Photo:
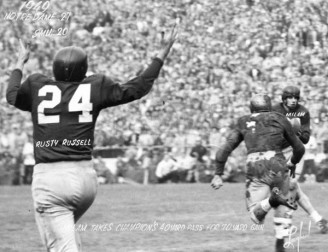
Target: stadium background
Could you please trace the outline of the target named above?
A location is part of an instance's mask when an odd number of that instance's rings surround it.
[[[2,156],[0,168],[1,182],[7,184],[20,183],[17,177],[23,161],[22,149],[32,131],[29,114],[10,108],[5,101],[5,91],[10,73],[15,63],[19,37],[33,44],[30,59],[26,66],[24,76],[37,72],[52,76],[52,59],[56,51],[63,46],[74,45],[83,47],[89,55],[89,74],[102,73],[111,77],[114,81],[122,83],[141,71],[154,55],[159,46],[160,34],[167,31],[178,20],[180,34],[172,52],[150,94],[141,100],[118,108],[109,108],[102,112],[97,123],[95,135],[95,146],[104,157],[114,157],[109,166],[113,165],[119,155],[123,161],[135,160],[130,176],[135,180],[141,180],[140,175],[145,157],[150,157],[150,183],[157,163],[162,159],[162,149],[171,149],[173,158],[180,159],[188,158],[195,141],[200,138],[209,151],[206,167],[209,171],[204,175],[211,174],[210,160],[228,129],[232,127],[236,118],[249,112],[248,102],[252,93],[267,92],[275,102],[280,102],[282,88],[291,84],[301,88],[301,103],[310,110],[312,125],[312,139],[308,158],[315,169],[308,173],[324,172],[327,165],[328,116],[327,63],[327,41],[328,5],[326,1],[311,0],[305,1],[219,1],[215,4],[211,1],[196,1],[190,0],[161,2],[148,0],[140,1],[77,1],[57,2],[51,1],[47,13],[61,13],[71,10],[72,16],[66,21],[55,20],[30,22],[17,20],[5,20],[6,13],[19,10],[22,1],[1,1],[1,14],[0,101],[0,151]],[[37,28],[58,30],[58,27],[68,28],[67,36],[38,37],[33,39],[32,35]],[[242,145],[230,160],[230,170],[242,172],[245,151]]]
[[[153,172],[164,148],[172,149],[173,158],[187,157],[196,139],[201,137],[204,145],[213,153],[237,117],[248,112],[248,100],[253,92],[267,92],[275,102],[280,102],[280,91],[288,84],[298,85],[301,90],[301,102],[310,110],[312,123],[312,144],[307,147],[308,165],[327,172],[328,109],[326,80],[327,74],[327,46],[328,3],[324,0],[289,1],[271,0],[254,1],[250,0],[216,1],[206,0],[134,1],[130,0],[90,1],[75,0],[69,1],[52,1],[48,13],[71,11],[73,15],[68,22],[28,22],[4,20],[5,13],[18,10],[22,0],[0,0],[0,156],[0,251],[44,251],[34,220],[30,185],[12,186],[22,184],[22,150],[32,131],[29,114],[10,108],[5,101],[5,92],[9,76],[15,65],[19,37],[32,42],[32,52],[23,76],[36,72],[52,75],[52,60],[55,52],[63,46],[74,45],[83,47],[89,55],[89,73],[104,73],[118,82],[124,82],[142,70],[158,48],[161,31],[167,31],[178,17],[180,21],[180,36],[151,93],[140,101],[103,111],[97,124],[95,156],[104,156],[106,161],[116,163],[116,159],[106,158],[121,156],[125,160],[130,160],[132,172],[126,175],[139,182],[143,182],[145,157],[149,157],[150,165],[148,169]],[[81,234],[85,251],[225,251],[273,251],[273,239],[272,218],[270,214],[263,230],[250,230],[251,223],[245,209],[243,184],[228,183],[218,192],[213,190],[205,183],[138,186],[112,185],[99,187],[99,192],[94,204],[79,223],[88,226]],[[104,232],[91,230],[91,225],[144,223],[151,225],[154,221],[171,226],[178,224],[194,225],[248,224],[248,229],[240,232],[230,230],[172,231],[140,232],[136,231]],[[303,188],[323,215],[327,217],[326,183],[307,183]],[[326,240],[312,224],[310,237],[301,240],[300,251],[326,251]],[[229,169],[238,172],[231,180],[242,180],[245,151],[242,145],[229,160]],[[31,39],[32,32],[41,27],[45,29],[63,27],[69,28],[68,36],[42,37]],[[303,211],[296,211],[294,221],[295,226],[309,225],[309,219]],[[325,180],[325,173],[316,179]],[[202,181],[207,182],[209,178],[204,176]],[[296,243],[291,251],[297,251]],[[151,156],[148,150],[155,150]],[[321,173],[315,169],[311,172]]]

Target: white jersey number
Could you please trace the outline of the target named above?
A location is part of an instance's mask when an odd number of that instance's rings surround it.
[[[60,103],[61,99],[61,90],[56,86],[43,86],[39,91],[38,95],[41,96],[46,96],[48,92],[52,94],[52,99],[50,100],[45,100],[40,103],[37,110],[38,114],[38,123],[41,124],[59,123],[60,121],[59,115],[45,115],[44,113],[45,109],[51,109],[58,105]]]
[[[79,123],[92,122],[92,117],[91,112],[93,108],[93,104],[90,102],[91,92],[91,84],[80,84],[73,95],[68,105],[68,112],[77,112],[81,111],[83,113],[79,117]],[[56,86],[43,86],[39,91],[38,96],[45,96],[49,93],[53,95],[51,100],[45,100],[40,103],[37,110],[38,112],[38,123],[41,124],[59,123],[60,119],[59,115],[45,115],[44,113],[45,109],[51,109],[60,104],[61,100],[61,90]]]
[[[88,122],[92,122],[92,115],[90,114],[90,110],[91,112],[93,108],[93,104],[90,101],[91,88],[91,84],[80,84],[76,91],[72,97],[68,105],[68,108],[69,112],[75,112],[82,111],[82,115],[79,115],[79,122],[82,123]]]

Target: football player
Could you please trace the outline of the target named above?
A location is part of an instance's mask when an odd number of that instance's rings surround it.
[[[257,224],[263,223],[266,215],[271,208],[276,208],[281,205],[285,206],[289,209],[295,210],[297,206],[293,192],[289,190],[290,174],[294,176],[295,166],[301,159],[305,151],[303,144],[296,135],[286,117],[281,114],[275,112],[271,112],[271,100],[269,96],[258,94],[252,97],[250,104],[251,114],[239,118],[237,124],[227,137],[225,142],[219,149],[216,154],[216,171],[211,183],[213,189],[219,189],[223,184],[221,176],[223,175],[224,167],[229,156],[236,147],[244,140],[247,149],[246,172],[246,198],[247,208],[250,213],[251,219]],[[287,160],[283,154],[283,145],[286,140],[292,148],[292,154]]]
[[[21,110],[30,112],[32,117],[35,157],[36,163],[33,176],[32,189],[36,222],[47,251],[81,251],[81,245],[78,235],[74,231],[74,225],[88,209],[94,201],[97,189],[97,177],[91,160],[93,147],[95,123],[99,114],[102,109],[131,102],[144,96],[150,91],[172,46],[177,38],[177,30],[174,26],[168,39],[162,39],[162,48],[149,66],[138,76],[121,85],[113,82],[109,77],[99,74],[86,77],[88,66],[88,57],[82,48],[72,46],[66,47],[58,51],[54,58],[53,65],[54,80],[41,74],[32,74],[21,84],[24,64],[29,60],[29,49],[20,40],[20,49],[17,64],[11,75],[6,96],[8,103]]]
[[[302,142],[304,144],[308,143],[310,136],[310,112],[303,105],[299,104],[300,94],[300,89],[295,86],[288,86],[283,89],[282,96],[282,102],[273,106],[272,110],[282,114],[291,121],[297,128],[300,123],[300,130],[296,133],[298,137]],[[296,165],[295,178],[291,179],[291,189],[297,191],[297,202],[305,211],[316,224],[322,233],[327,233],[328,229],[327,221],[318,213],[312,205],[307,195],[301,190],[300,186],[297,182],[302,172],[304,163],[304,158]],[[283,237],[288,235],[288,228],[291,224],[292,211],[284,207],[280,207],[275,211],[274,218],[277,241],[277,243],[282,243]],[[284,144],[284,154],[287,158],[291,155],[292,151],[290,144],[286,141]],[[298,123],[294,124],[293,120],[298,120]]]

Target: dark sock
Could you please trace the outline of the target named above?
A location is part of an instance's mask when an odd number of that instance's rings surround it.
[[[276,239],[276,248],[275,252],[285,252],[284,243],[284,239]]]
[[[280,203],[275,200],[272,195],[271,195],[269,199],[269,204],[274,208],[278,207],[280,204]]]

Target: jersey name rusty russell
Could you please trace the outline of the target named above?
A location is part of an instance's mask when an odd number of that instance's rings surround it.
[[[35,147],[39,148],[46,147],[51,147],[60,145],[65,146],[91,146],[92,144],[92,143],[91,139],[68,139],[58,140],[52,139],[54,140],[38,141],[35,143]]]

